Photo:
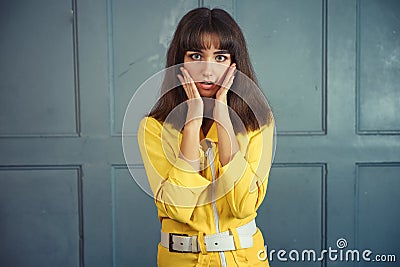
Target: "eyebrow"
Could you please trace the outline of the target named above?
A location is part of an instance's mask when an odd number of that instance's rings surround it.
[[[213,53],[215,54],[229,54],[231,53],[227,50],[219,50],[215,52]]]
[[[231,53],[227,50],[220,50],[216,51],[213,53],[214,55],[223,54],[229,54]],[[198,49],[191,49],[187,51],[190,52],[198,52],[203,53],[203,51]]]

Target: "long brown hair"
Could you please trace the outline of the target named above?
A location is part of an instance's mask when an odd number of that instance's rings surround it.
[[[211,48],[210,36],[217,36],[218,45],[214,45],[219,49],[229,51],[232,63],[236,63],[236,69],[245,75],[243,75],[236,76],[233,84],[228,92],[227,101],[230,111],[232,122],[235,130],[239,132],[257,130],[262,126],[271,122],[272,118],[272,111],[261,91],[258,87],[256,77],[249,56],[244,36],[239,26],[227,12],[221,9],[216,8],[211,10],[203,7],[194,9],[188,12],[180,21],[177,27],[167,53],[166,67],[168,68],[184,62],[184,58],[186,51],[193,51]],[[162,122],[164,122],[173,109],[179,106],[179,112],[173,112],[180,115],[174,118],[171,122],[175,128],[179,129],[184,124],[186,117],[186,105],[179,105],[188,99],[184,90],[181,85],[171,89],[171,82],[164,81],[161,91],[161,96],[148,115]],[[176,79],[176,73],[171,73],[173,79]],[[245,129],[239,125],[244,125]],[[233,116],[234,111],[237,115]],[[248,76],[244,80],[244,76]]]

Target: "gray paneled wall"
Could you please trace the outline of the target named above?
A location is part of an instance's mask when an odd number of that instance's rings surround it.
[[[82,226],[82,218],[80,210],[82,206],[81,195],[81,184],[79,167],[55,166],[20,166],[16,167],[0,167],[0,186],[1,190],[0,199],[0,216],[1,240],[0,245],[2,266],[77,266],[79,262],[79,251]]]
[[[400,90],[399,86],[400,82],[400,34],[398,1],[384,1],[384,5],[378,1],[361,1],[365,4],[359,6],[357,17],[358,21],[357,28],[358,32],[357,63],[358,74],[357,81],[357,116],[358,120],[357,127],[357,131],[361,134],[399,134],[400,130],[400,122],[399,118],[400,110]]]
[[[273,106],[280,134],[295,134],[299,135],[325,134],[326,130],[326,89],[325,82],[326,76],[322,75],[326,72],[326,22],[327,16],[324,1],[318,0],[296,1],[277,0],[273,1],[255,1],[250,5],[244,1],[237,1],[237,18],[245,33],[251,50],[251,56],[258,74],[258,78],[261,86],[272,103],[281,103]],[[284,98],[286,105],[282,102]]]
[[[80,133],[78,128],[79,118],[76,106],[77,91],[75,87],[74,70],[74,44],[72,7],[71,2],[65,1],[60,2],[45,0],[41,4],[31,1],[1,1],[1,32],[2,36],[0,44],[1,54],[1,80],[0,84],[2,93],[0,100],[0,135],[6,137],[25,136],[29,137],[38,136],[75,136]]]
[[[140,1],[114,0],[28,1],[2,1],[0,12],[0,152],[0,266],[116,266],[155,266],[160,224],[153,200],[141,190],[131,177],[123,157],[121,139],[124,113],[130,99],[140,84],[164,67],[166,50],[178,21],[189,10],[198,6],[221,7],[232,13],[243,29],[261,87],[269,99],[277,120],[278,144],[266,198],[258,213],[257,221],[270,250],[336,249],[336,240],[345,237],[349,249],[371,249],[374,254],[395,254],[399,262],[400,216],[399,210],[400,152],[400,2],[396,0],[269,0],[265,1],[209,0]],[[382,263],[350,262],[326,260],[313,262],[278,261],[276,254],[270,266],[382,266]],[[136,153],[130,167],[144,177],[140,154]]]

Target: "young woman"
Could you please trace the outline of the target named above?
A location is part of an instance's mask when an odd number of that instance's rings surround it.
[[[256,211],[264,199],[273,153],[274,122],[271,110],[256,83],[256,79],[249,57],[244,37],[238,25],[228,13],[220,9],[197,8],[187,13],[179,23],[167,53],[167,63],[168,73],[173,75],[172,79],[165,79],[161,97],[148,115],[140,122],[138,134],[139,146],[146,171],[158,210],[158,215],[162,225],[161,234],[161,241],[158,247],[158,266],[269,266],[268,261],[259,259],[260,250],[264,250],[264,241],[261,233],[255,224]],[[167,87],[175,82],[178,86]]]

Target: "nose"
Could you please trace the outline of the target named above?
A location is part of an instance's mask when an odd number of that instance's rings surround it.
[[[209,61],[203,61],[202,63],[203,67],[202,70],[202,74],[204,78],[211,79],[211,78],[213,75],[213,67],[211,62]]]

